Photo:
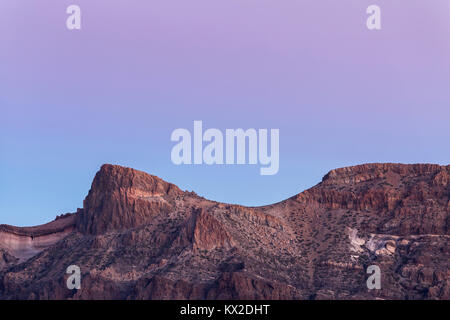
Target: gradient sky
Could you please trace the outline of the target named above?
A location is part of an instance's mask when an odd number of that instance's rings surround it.
[[[450,1],[446,0],[351,0],[152,0],[148,1],[136,0],[0,0],[0,222],[19,226],[45,223],[59,214],[72,212],[81,207],[95,173],[103,163],[120,164],[146,171],[213,200],[250,205],[261,205],[280,201],[314,185],[332,168],[371,162],[433,163],[450,164]],[[274,176],[259,176],[259,166],[174,166],[170,159],[170,133],[177,128],[192,128],[194,120],[202,120],[205,128],[280,128],[280,172]],[[65,27],[66,9],[72,3],[82,8],[82,31],[70,31]],[[382,8],[382,31],[369,31],[366,27],[366,7],[376,3]]]

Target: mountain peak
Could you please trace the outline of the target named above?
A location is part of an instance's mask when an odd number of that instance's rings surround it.
[[[167,182],[158,177],[139,170],[118,165],[104,164],[96,174],[92,184],[91,191],[95,191],[99,188],[104,192],[108,192],[123,188],[130,189],[129,191],[141,192],[154,195],[174,195],[182,192],[178,187],[173,184]]]
[[[104,164],[95,176],[90,190],[86,198],[83,203],[83,208],[77,218],[77,228],[84,233],[92,233],[96,234],[112,230],[117,230],[135,227],[146,223],[156,214],[169,211],[172,207],[171,200],[184,193],[176,186],[157,177],[138,170],[117,165]]]
[[[322,181],[327,183],[336,182],[358,183],[359,182],[379,178],[384,178],[388,175],[392,174],[396,174],[404,176],[411,175],[433,175],[443,171],[450,174],[450,166],[441,166],[437,164],[411,164],[389,163],[368,163],[370,164],[365,164],[340,168],[331,170],[323,177]]]

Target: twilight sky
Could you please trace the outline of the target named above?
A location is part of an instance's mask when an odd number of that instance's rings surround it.
[[[22,226],[45,223],[61,213],[72,212],[81,207],[95,173],[103,163],[120,164],[146,171],[213,200],[250,205],[261,205],[280,201],[314,185],[332,168],[371,162],[433,163],[450,164],[450,0],[339,0],[152,0],[148,1],[136,0],[0,0],[0,222]],[[259,176],[259,166],[175,166],[170,159],[170,133],[177,128],[193,129],[193,120],[202,120],[204,128],[275,128],[280,129],[280,170],[276,176]],[[82,12],[82,30],[72,32],[66,28],[66,8],[72,4],[80,5]],[[372,4],[380,5],[382,12],[382,31],[369,31],[366,27],[366,8]]]

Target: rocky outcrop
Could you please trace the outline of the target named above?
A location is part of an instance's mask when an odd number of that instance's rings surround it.
[[[205,210],[201,208],[196,214],[195,219],[195,227],[193,235],[193,247],[195,251],[200,250],[210,250],[214,249],[219,248],[231,249],[234,245],[234,241],[218,220],[217,220],[209,213]]]
[[[450,205],[449,198],[450,188],[447,183],[450,172],[450,166],[443,166],[428,164],[405,165],[397,164],[367,164],[358,166],[338,169],[330,171],[323,179],[322,183],[294,197],[294,200],[312,207],[320,207],[326,210],[349,210],[353,212],[372,212],[375,219],[363,226],[366,231],[406,235],[415,234],[448,234],[448,218],[450,211]]]
[[[262,207],[247,207],[210,201],[146,173],[118,166],[104,165],[96,175],[82,209],[73,214],[63,215],[47,225],[28,228],[0,226],[0,298],[5,299],[450,299],[449,266],[450,257],[448,225],[450,209],[450,166],[431,165],[367,164],[330,171],[318,185],[282,202]],[[82,285],[80,290],[68,290],[65,285],[67,277],[66,268],[74,263],[82,269]],[[368,290],[366,269],[371,265],[380,266],[382,283],[380,290]]]
[[[1,270],[11,265],[13,265],[17,263],[19,259],[13,256],[7,251],[4,249],[0,249],[0,270]]]
[[[174,207],[173,199],[182,194],[182,191],[174,185],[166,182],[159,178],[133,169],[109,165],[104,165],[96,175],[88,195],[84,201],[84,208],[77,216],[77,229],[83,233],[92,234],[98,234],[113,230],[123,230],[143,225],[150,221],[156,215],[169,213]]]

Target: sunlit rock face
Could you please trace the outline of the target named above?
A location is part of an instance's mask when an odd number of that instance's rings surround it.
[[[73,214],[65,215],[46,225],[28,228],[0,226],[0,298],[5,299],[310,299],[450,299],[449,274],[450,255],[448,225],[450,209],[450,166],[431,165],[368,164],[331,170],[318,185],[282,202],[262,207],[248,207],[214,202],[185,191],[159,178],[133,169],[105,164],[96,175],[83,207]],[[83,276],[81,289],[76,292],[65,287],[66,268],[73,263],[81,268]],[[382,272],[381,290],[367,290],[367,267],[376,264]]]
[[[127,229],[140,226],[150,222],[157,215],[161,213],[168,213],[174,209],[174,199],[184,193],[179,188],[157,177],[133,169],[110,165],[103,165],[95,177],[88,195],[84,201],[84,207],[77,216],[77,229],[83,233],[94,234],[98,234],[113,230]]]

